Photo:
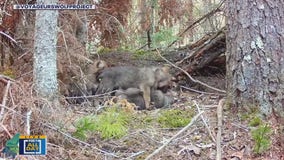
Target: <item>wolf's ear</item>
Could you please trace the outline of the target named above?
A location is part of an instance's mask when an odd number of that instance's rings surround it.
[[[166,65],[162,67],[161,66],[161,70],[166,73],[169,73],[170,67]]]
[[[99,69],[102,69],[107,68],[107,63],[106,62],[102,60],[99,60],[94,62],[96,67]]]
[[[167,66],[162,66],[164,67],[159,67],[155,69],[156,78],[161,79],[169,74],[169,69],[171,69]]]

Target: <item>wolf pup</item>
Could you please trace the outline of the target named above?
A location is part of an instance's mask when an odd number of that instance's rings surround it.
[[[161,86],[161,88],[164,84],[165,79],[168,80],[164,69],[160,67],[146,67],[140,68],[132,66],[120,66],[118,67],[112,67],[104,69],[98,77],[99,85],[96,94],[100,94],[104,93],[118,89],[122,89],[125,90],[129,88],[136,88],[140,89],[143,93],[143,97],[145,104],[145,108],[148,109],[150,108],[150,102],[151,100],[150,95],[151,89],[156,89]]]
[[[157,85],[157,89],[160,90],[165,93],[172,87],[172,80],[173,78],[169,71],[169,67],[165,66],[165,67],[158,68],[160,69],[156,72],[156,79],[160,80],[159,81]]]
[[[143,97],[143,93],[140,89],[136,88],[129,88],[125,90],[123,90],[121,89],[116,91],[115,96],[116,96],[120,99],[126,99],[128,102],[133,103],[139,108],[136,109],[141,110],[145,109],[145,103]],[[161,108],[167,106],[169,106],[173,101],[174,100],[170,97],[164,94],[162,91],[158,90],[151,90],[151,102],[153,102],[155,107],[157,108]]]
[[[173,98],[169,96],[164,94],[161,90],[152,90],[151,93],[151,100],[154,104],[155,107],[158,108],[166,107],[170,105],[173,102]]]
[[[88,93],[94,95],[99,83],[97,80],[97,77],[100,72],[104,69],[108,67],[107,63],[105,61],[101,60],[95,60],[92,64],[88,65],[87,69],[86,70],[86,75],[87,81],[86,85],[87,91]]]
[[[140,89],[136,88],[129,88],[125,90],[123,90],[121,89],[116,91],[115,96],[119,98],[120,99],[126,99],[128,102],[133,103],[139,108],[136,109],[141,110],[145,109],[145,102],[143,98],[143,93]]]

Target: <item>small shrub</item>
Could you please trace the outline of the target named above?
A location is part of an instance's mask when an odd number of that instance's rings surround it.
[[[259,126],[257,129],[251,131],[252,137],[254,141],[255,145],[254,146],[254,152],[258,154],[262,153],[267,150],[268,150],[271,144],[270,136],[271,132],[271,128],[267,124]]]

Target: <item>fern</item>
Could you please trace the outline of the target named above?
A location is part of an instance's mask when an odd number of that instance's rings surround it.
[[[96,130],[100,132],[102,138],[105,139],[116,138],[120,138],[126,134],[128,130],[128,129],[127,125],[130,119],[130,115],[124,111],[117,107],[110,107],[110,108],[105,111],[105,112],[98,116],[98,118],[96,122]]]
[[[86,140],[88,136],[88,133],[91,132],[95,131],[96,126],[95,124],[95,120],[96,116],[92,115],[90,116],[86,116],[78,120],[75,125],[76,129],[76,132],[73,133],[73,136],[82,140]]]

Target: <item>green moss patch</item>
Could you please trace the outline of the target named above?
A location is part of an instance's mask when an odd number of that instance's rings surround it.
[[[159,124],[163,127],[170,128],[174,128],[183,127],[187,125],[191,120],[192,117],[194,113],[194,111],[190,110],[185,110],[187,111],[176,109],[172,109],[168,110],[162,111],[161,115],[157,118]]]

